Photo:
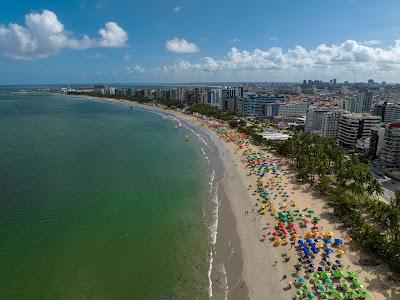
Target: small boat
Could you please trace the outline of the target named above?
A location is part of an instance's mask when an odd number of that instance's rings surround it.
[[[175,130],[178,130],[179,129],[177,125],[175,125]]]
[[[179,128],[181,128],[182,127],[182,123],[179,123]]]
[[[188,133],[186,133],[185,137],[185,141],[190,141],[190,137]]]

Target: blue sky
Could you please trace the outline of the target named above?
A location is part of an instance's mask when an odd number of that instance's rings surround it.
[[[128,83],[218,81],[300,81],[306,78],[352,80],[355,73],[357,81],[371,78],[393,82],[398,81],[400,69],[400,39],[400,2],[395,0],[251,0],[245,1],[229,0],[131,0],[33,1],[21,0],[17,1],[1,0],[0,5],[0,84],[81,83],[123,82]]]

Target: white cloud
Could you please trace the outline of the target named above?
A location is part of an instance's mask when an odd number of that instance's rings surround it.
[[[125,61],[129,61],[130,60],[130,56],[127,52],[123,57],[124,62]]]
[[[129,66],[124,69],[126,69],[126,73],[128,74],[132,74],[143,73],[145,72],[145,69],[142,67],[138,65],[132,65],[134,66]]]
[[[128,40],[128,35],[117,23],[113,22],[108,22],[105,24],[105,28],[100,29],[99,32],[101,38],[98,44],[101,47],[106,47],[119,48],[125,46]]]
[[[177,13],[181,11],[181,7],[179,6],[173,8],[173,12]]]
[[[381,40],[365,40],[367,41],[363,41],[362,44],[369,46],[380,45],[383,43]]]
[[[66,48],[79,50],[96,47],[121,47],[125,45],[128,39],[127,33],[114,22],[110,22],[106,23],[105,28],[99,30],[100,38],[90,38],[85,35],[79,39],[72,37],[70,33],[64,29],[64,25],[59,21],[57,16],[54,12],[47,10],[43,10],[42,13],[30,13],[25,16],[25,27],[14,23],[7,25],[0,25],[0,53],[11,58],[29,60],[47,57],[58,53],[61,49]]]
[[[235,38],[231,39],[226,42],[230,43],[234,44],[232,43],[236,43],[240,42],[240,39],[239,38]]]
[[[174,39],[167,41],[165,45],[166,50],[170,52],[177,53],[192,53],[199,52],[199,48],[196,44],[188,42],[185,39],[175,38]]]
[[[207,57],[203,57],[200,61],[193,63],[186,60],[179,60],[172,65],[156,69],[159,71],[170,73],[181,74],[195,72],[206,74],[214,73],[235,74],[242,75],[247,71],[259,74],[286,75],[302,77],[303,72],[309,71],[313,74],[330,74],[334,72],[351,72],[356,71],[360,74],[375,74],[375,72],[392,72],[396,73],[400,71],[400,40],[396,40],[393,46],[386,48],[371,47],[359,42],[352,40],[347,40],[339,44],[328,45],[322,44],[313,49],[308,50],[299,45],[291,49],[285,50],[275,47],[265,50],[256,49],[252,51],[242,50],[233,47],[224,58],[218,59]]]

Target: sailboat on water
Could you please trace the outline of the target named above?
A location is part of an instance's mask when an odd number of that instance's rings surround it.
[[[190,141],[190,136],[187,132],[185,136],[185,141]]]

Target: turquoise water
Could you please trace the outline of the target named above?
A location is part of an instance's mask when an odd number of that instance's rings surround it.
[[[207,297],[207,232],[203,214],[208,188],[206,167],[196,139],[184,142],[184,130],[174,130],[175,123],[153,113],[131,110],[124,106],[58,95],[36,94],[0,93],[0,291],[1,299],[202,299]]]

